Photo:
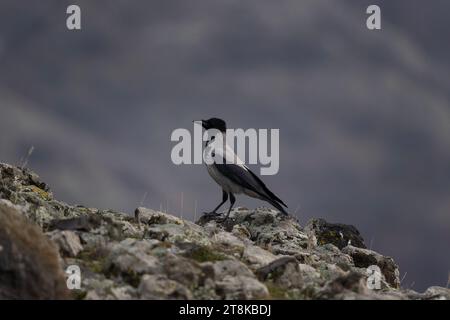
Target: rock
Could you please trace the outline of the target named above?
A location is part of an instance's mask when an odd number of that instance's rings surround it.
[[[231,232],[234,235],[240,238],[240,239],[244,239],[246,240],[251,238],[251,234],[250,232],[245,226],[241,225],[234,225]]]
[[[267,287],[254,278],[245,276],[231,276],[227,275],[223,279],[216,282],[216,289],[219,295],[220,296],[225,299],[265,299],[269,297],[269,293]]]
[[[84,299],[89,300],[98,300],[102,299],[107,300],[129,300],[137,298],[137,291],[132,287],[128,285],[122,285],[118,286],[115,282],[109,279],[99,278],[89,278],[83,281],[83,288],[88,291],[85,294]]]
[[[318,267],[324,262],[327,264],[333,264],[345,271],[351,270],[353,266],[353,261],[351,257],[347,254],[338,249],[337,247],[332,244],[324,244],[326,245],[316,247],[314,250],[314,254],[310,260],[309,259],[309,264],[314,265],[312,266]]]
[[[42,182],[37,174],[25,168],[20,168],[9,165],[8,164],[0,163],[0,178],[3,183],[9,187],[3,191],[10,193],[13,191],[20,191],[24,188],[34,189],[32,188],[35,187],[41,190],[44,194],[40,195],[47,200],[51,200],[53,197],[50,191],[48,186],[43,182]],[[41,192],[37,190],[33,190],[36,192]]]
[[[270,281],[273,285],[284,290],[305,288],[312,285],[320,279],[320,274],[312,267],[308,265],[298,263],[297,259],[287,256],[289,257],[283,257],[274,261],[270,264],[257,270],[256,273],[261,281]]]
[[[65,299],[69,297],[68,294],[64,274],[60,265],[57,248],[42,232],[38,227],[27,221],[17,207],[8,202],[3,200],[0,204],[0,299]]]
[[[183,285],[187,287],[195,288],[202,284],[204,281],[205,276],[202,269],[198,263],[184,257],[181,257],[168,253],[162,260],[164,267],[163,271],[169,279],[174,280]]]
[[[436,286],[432,286],[427,289],[422,295],[426,298],[424,299],[437,300],[450,300],[450,289]]]
[[[61,202],[54,200],[48,186],[43,182],[39,178],[36,174],[27,169],[18,168],[4,163],[0,163],[0,199],[8,200],[13,204],[21,206],[27,209],[21,211],[29,220],[44,228],[48,227],[49,223],[56,218],[63,218],[73,216],[77,216],[81,213],[77,209]]]
[[[167,224],[154,224],[147,228],[144,237],[148,238],[157,239],[161,241],[172,242],[186,242],[209,246],[211,242],[209,238],[203,229],[196,225],[187,221],[182,224],[175,224],[171,223]]]
[[[55,219],[51,221],[49,228],[51,231],[56,229],[61,230],[73,230],[84,231],[88,232],[91,230],[99,227],[101,223],[101,218],[95,215],[90,215],[88,216],[83,216],[74,218],[64,219]]]
[[[221,252],[210,246],[205,246],[194,243],[186,242],[179,242],[175,245],[180,249],[180,254],[184,256],[197,262],[201,262],[225,260],[230,258],[225,252]]]
[[[225,260],[221,261],[218,261],[212,264],[214,275],[215,280],[223,280],[226,276],[230,276],[234,277],[239,275],[247,277],[254,277],[254,275],[250,269],[243,263],[239,261],[235,260]]]
[[[365,284],[366,280],[362,275],[356,272],[349,272],[328,282],[320,291],[318,297],[325,299],[356,299],[361,298],[365,296],[371,296],[372,290],[367,289]]]
[[[343,248],[342,252],[347,254],[352,257],[353,260],[356,267],[365,268],[373,265],[377,265],[380,269],[386,280],[391,286],[395,288],[399,288],[400,284],[399,271],[398,267],[392,258],[383,256],[373,251],[366,249],[358,248],[350,245]]]
[[[218,245],[225,248],[223,249],[238,250],[243,250],[246,246],[243,241],[231,233],[223,231],[220,231],[212,236],[212,241],[217,245]]]
[[[136,238],[140,239],[144,237],[144,233],[142,229],[141,227],[140,229],[139,223],[137,226],[127,221],[121,221],[119,225],[120,225],[121,229],[121,235],[126,238]]]
[[[79,235],[80,241],[83,246],[92,248],[95,247],[106,247],[108,242],[107,238],[100,234],[87,232],[80,232]]]
[[[162,275],[145,275],[142,279],[138,289],[139,294],[141,299],[191,299],[193,298],[192,294],[189,289],[177,282],[169,279]]]
[[[295,219],[278,214],[278,212],[267,208],[260,208],[252,211],[241,208],[237,208],[231,211],[230,217],[227,222],[223,223],[220,216],[203,216],[198,222],[201,226],[205,226],[212,222],[224,229],[233,233],[243,239],[247,238],[252,241],[257,245],[266,248],[270,247],[270,251],[275,254],[292,255],[296,253],[303,248],[306,248],[308,239],[306,234],[302,231],[299,225]]]
[[[110,289],[110,292],[112,296],[115,300],[128,300],[135,299],[135,289],[130,286],[125,286],[121,287],[114,287]]]
[[[79,252],[83,251],[83,246],[81,245],[79,236],[75,233],[71,231],[62,231],[54,230],[56,231],[49,232],[48,235],[52,241],[53,241],[58,245],[59,249],[63,256],[73,257],[77,256]]]
[[[317,245],[322,245],[330,243],[341,249],[348,245],[350,245],[361,248],[366,248],[364,241],[358,230],[354,226],[342,224],[337,224],[329,223],[322,219],[312,219],[304,229],[313,233],[317,240]]]
[[[247,246],[246,246],[243,253],[242,258],[250,267],[256,269],[261,267],[270,263],[276,259],[276,256],[270,252],[259,247],[254,245],[249,245]]]
[[[183,225],[184,221],[172,215],[163,212],[145,208],[140,207],[135,210],[135,217],[139,217],[139,221],[149,225],[158,224],[162,225],[169,224]]]
[[[328,263],[324,261],[321,261],[312,265],[311,265],[320,275],[320,277],[321,281],[325,281],[325,282],[337,279],[338,278],[344,276],[348,272],[353,270],[351,268],[347,268],[343,269],[337,265],[333,263]]]
[[[298,264],[298,262],[295,257],[291,257],[287,256],[289,257],[283,257],[276,260],[272,262],[267,265],[256,270],[256,274],[261,281],[265,281],[269,276],[271,274],[277,272],[280,268],[284,268],[285,264],[291,263]]]
[[[126,278],[133,278],[129,280],[139,282],[139,279],[133,279],[143,274],[156,274],[162,272],[162,264],[158,258],[151,254],[152,249],[155,247],[155,243],[147,240],[126,239],[110,246],[106,264],[106,269],[121,275]]]

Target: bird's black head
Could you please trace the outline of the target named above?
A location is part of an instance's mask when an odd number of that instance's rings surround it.
[[[224,120],[217,118],[211,118],[207,120],[202,120],[202,125],[205,130],[214,129],[224,132],[226,131],[226,124]]]

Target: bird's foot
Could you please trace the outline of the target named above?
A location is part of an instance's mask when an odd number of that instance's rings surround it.
[[[217,222],[222,223],[226,222],[228,220],[228,216],[225,217],[220,219],[217,219]]]
[[[211,212],[203,212],[203,216],[210,217],[214,217],[219,215],[221,214],[214,211]]]
[[[230,215],[229,214],[229,213],[225,215],[226,216],[220,219],[217,219],[217,222],[222,223],[226,222],[228,219]]]

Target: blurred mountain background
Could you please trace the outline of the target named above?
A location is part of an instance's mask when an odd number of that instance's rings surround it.
[[[220,201],[221,193],[202,165],[172,165],[170,133],[177,128],[193,129],[191,120],[216,116],[226,119],[231,128],[280,128],[280,170],[277,175],[262,177],[268,186],[285,201],[303,224],[311,217],[322,217],[330,221],[354,224],[363,234],[369,247],[394,257],[401,267],[402,286],[420,290],[431,285],[446,286],[450,265],[450,84],[449,1],[390,0],[376,2],[382,8],[382,31],[369,31],[366,27],[366,7],[374,2],[365,0],[199,1],[75,1],[82,9],[82,31],[66,30],[66,7],[74,1],[45,0],[33,2],[2,0],[0,4],[0,161],[21,165],[32,145],[34,149],[27,164],[50,184],[57,197],[68,202],[132,212],[139,204],[192,218],[212,208]],[[239,196],[238,205],[252,207],[264,204]]]

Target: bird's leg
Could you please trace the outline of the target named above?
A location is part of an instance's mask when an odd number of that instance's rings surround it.
[[[205,215],[217,215],[217,212],[216,212],[228,199],[228,193],[223,190],[222,189],[223,194],[222,198],[222,202],[211,212],[204,212]]]
[[[226,215],[220,222],[225,222],[227,220],[234,205],[236,200],[235,196],[231,193],[229,194],[230,198],[230,206]]]

